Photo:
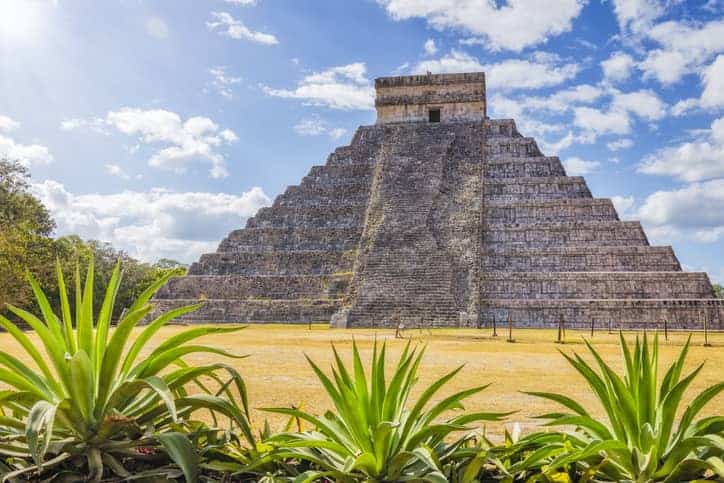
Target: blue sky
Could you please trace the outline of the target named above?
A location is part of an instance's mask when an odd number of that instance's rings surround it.
[[[489,116],[515,118],[522,133],[535,136],[546,154],[561,156],[570,174],[584,174],[595,196],[613,198],[623,218],[642,220],[652,244],[672,244],[686,269],[708,271],[715,282],[724,278],[724,1],[627,0],[541,2],[537,0],[173,0],[3,0],[0,4],[0,155],[17,158],[33,170],[33,188],[55,215],[59,234],[72,233],[109,242],[149,262],[164,256],[191,262],[201,253],[214,250],[219,240],[291,184],[297,184],[311,166],[322,164],[335,146],[347,144],[357,126],[374,123],[372,79],[383,75],[483,70],[487,73]]]

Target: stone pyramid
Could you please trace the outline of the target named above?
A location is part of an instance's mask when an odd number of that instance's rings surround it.
[[[658,327],[699,328],[706,319],[711,329],[724,329],[724,303],[716,299],[707,274],[683,272],[671,247],[651,247],[639,222],[620,220],[610,199],[593,198],[583,178],[567,176],[558,158],[542,155],[534,139],[520,135],[513,120],[487,119],[484,73],[470,73],[377,78],[377,124],[358,128],[350,145],[335,149],[324,166],[314,166],[298,186],[292,186],[220,243],[217,252],[205,255],[190,267],[188,276],[171,281],[157,296],[158,309],[165,309],[205,298],[205,307],[187,317],[188,322],[329,322],[338,327],[418,326],[489,326],[494,319],[500,324],[511,318],[516,326],[551,327],[562,317],[568,326]]]

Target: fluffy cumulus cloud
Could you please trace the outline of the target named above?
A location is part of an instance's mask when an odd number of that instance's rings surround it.
[[[413,73],[449,73],[479,71],[486,71],[486,86],[490,89],[506,91],[518,89],[538,89],[558,85],[575,77],[579,69],[576,63],[563,63],[559,57],[553,54],[538,52],[531,55],[529,59],[509,59],[496,63],[484,65],[476,58],[462,51],[453,50],[447,54],[437,59],[430,59],[419,62],[413,69]]]
[[[719,55],[713,63],[703,73],[704,89],[701,96],[701,105],[705,108],[720,108],[724,107],[724,55]]]
[[[724,20],[718,20],[705,23],[693,23],[682,21],[667,21],[656,25],[646,31],[646,35],[660,46],[658,48],[650,50],[639,66],[643,70],[645,78],[654,78],[663,84],[671,84],[677,82],[685,75],[691,73],[700,73],[711,59],[717,54],[724,51]]]
[[[0,115],[0,159],[7,159],[12,161],[16,161],[27,167],[34,165],[50,164],[53,160],[53,156],[50,153],[48,147],[38,144],[24,144],[16,142],[15,139],[6,134],[20,127],[19,122],[5,115]]]
[[[635,197],[633,196],[623,197],[625,196],[612,196],[611,200],[620,218],[625,219],[629,219],[636,216],[635,215],[632,210],[635,204]]]
[[[84,238],[109,242],[133,256],[146,261],[154,261],[165,256],[187,262],[195,260],[201,253],[213,251],[219,240],[231,230],[242,227],[248,217],[252,216],[261,207],[270,205],[271,201],[261,188],[255,187],[239,195],[220,193],[190,192],[176,192],[163,189],[154,189],[148,192],[126,191],[115,194],[75,194],[67,190],[63,184],[50,180],[33,185],[34,191],[49,209],[58,225],[57,231],[59,235],[75,233]]]
[[[634,143],[632,139],[626,138],[622,138],[617,140],[606,143],[607,148],[611,151],[616,151],[633,147]]]
[[[666,0],[614,0],[613,3],[614,10],[620,29],[623,33],[632,33],[636,34],[644,31],[652,25],[654,21],[665,12]]]
[[[582,131],[582,137],[593,143],[599,135],[616,134],[622,135],[631,133],[634,117],[650,122],[657,121],[665,117],[668,111],[668,107],[652,90],[642,90],[625,93],[614,89],[608,92],[611,96],[611,101],[606,108],[582,106],[574,108],[574,125]]]
[[[278,39],[274,35],[262,32],[254,31],[245,26],[244,23],[227,12],[215,12],[211,13],[212,19],[206,22],[208,30],[217,31],[222,35],[238,40],[243,39],[262,44],[269,45],[275,45],[279,43]]]
[[[616,52],[603,62],[601,64],[605,79],[612,82],[620,82],[629,78],[635,65],[634,59],[629,55],[622,52]]]
[[[424,18],[435,29],[452,29],[462,31],[472,36],[467,42],[482,45],[492,50],[506,49],[516,51],[544,42],[549,38],[570,30],[572,21],[580,12],[584,2],[580,0],[563,0],[556,2],[542,2],[538,0],[510,0],[506,2],[497,2],[488,0],[377,0],[394,20],[404,20],[414,18]]]
[[[95,118],[90,120],[74,119],[63,121],[60,128],[67,130],[86,128],[106,130],[113,129],[127,135],[136,136],[141,143],[154,146],[163,145],[164,147],[153,154],[148,161],[150,166],[174,171],[180,173],[185,172],[192,163],[200,160],[211,165],[209,172],[212,178],[222,178],[228,175],[224,156],[218,151],[221,147],[235,142],[239,139],[234,132],[228,129],[222,129],[209,118],[201,116],[190,117],[184,121],[176,112],[160,109],[147,110],[136,108],[123,108],[117,111],[110,111],[105,118]]]
[[[653,238],[661,239],[692,238],[701,242],[715,242],[724,237],[724,179],[717,179],[699,183],[694,183],[680,189],[669,191],[659,191],[648,196],[643,204],[638,210],[637,214]]]
[[[578,157],[570,157],[563,162],[566,172],[569,176],[580,176],[585,175],[597,169],[601,164],[597,161],[591,161],[582,159]]]
[[[326,70],[309,74],[299,81],[295,89],[278,89],[263,85],[262,90],[268,95],[277,97],[302,100],[307,104],[343,110],[370,110],[374,108],[375,91],[366,75],[366,64],[358,62],[341,66],[333,67]]]
[[[638,168],[639,172],[654,175],[671,176],[684,181],[691,182],[715,178],[724,177],[724,116],[713,122],[706,134],[699,139],[664,148],[646,157],[643,162]]]
[[[300,120],[294,125],[293,129],[299,134],[303,136],[312,136],[327,135],[334,140],[339,139],[347,133],[346,129],[338,127],[330,127],[327,122],[315,117]]]

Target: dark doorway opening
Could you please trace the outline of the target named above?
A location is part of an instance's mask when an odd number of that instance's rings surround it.
[[[429,112],[429,122],[434,123],[439,123],[441,119],[440,113],[440,109],[430,109]]]

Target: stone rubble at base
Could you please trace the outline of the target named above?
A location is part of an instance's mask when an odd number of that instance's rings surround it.
[[[534,139],[520,135],[513,120],[487,119],[484,73],[385,77],[376,80],[378,121],[375,125],[359,127],[350,145],[335,149],[324,166],[314,166],[299,185],[289,187],[270,207],[261,209],[242,229],[231,232],[220,244],[216,253],[207,254],[191,266],[188,276],[172,280],[156,295],[157,312],[204,299],[205,307],[183,318],[188,322],[283,322],[288,323],[329,322],[336,327],[448,326],[487,327],[495,319],[500,327],[511,317],[516,327],[555,327],[562,317],[568,327],[663,327],[687,329],[701,328],[705,319],[712,330],[724,329],[724,301],[715,299],[707,274],[683,272],[671,247],[651,247],[639,222],[621,221],[610,199],[594,199],[582,177],[568,177],[558,157],[542,155]]]

